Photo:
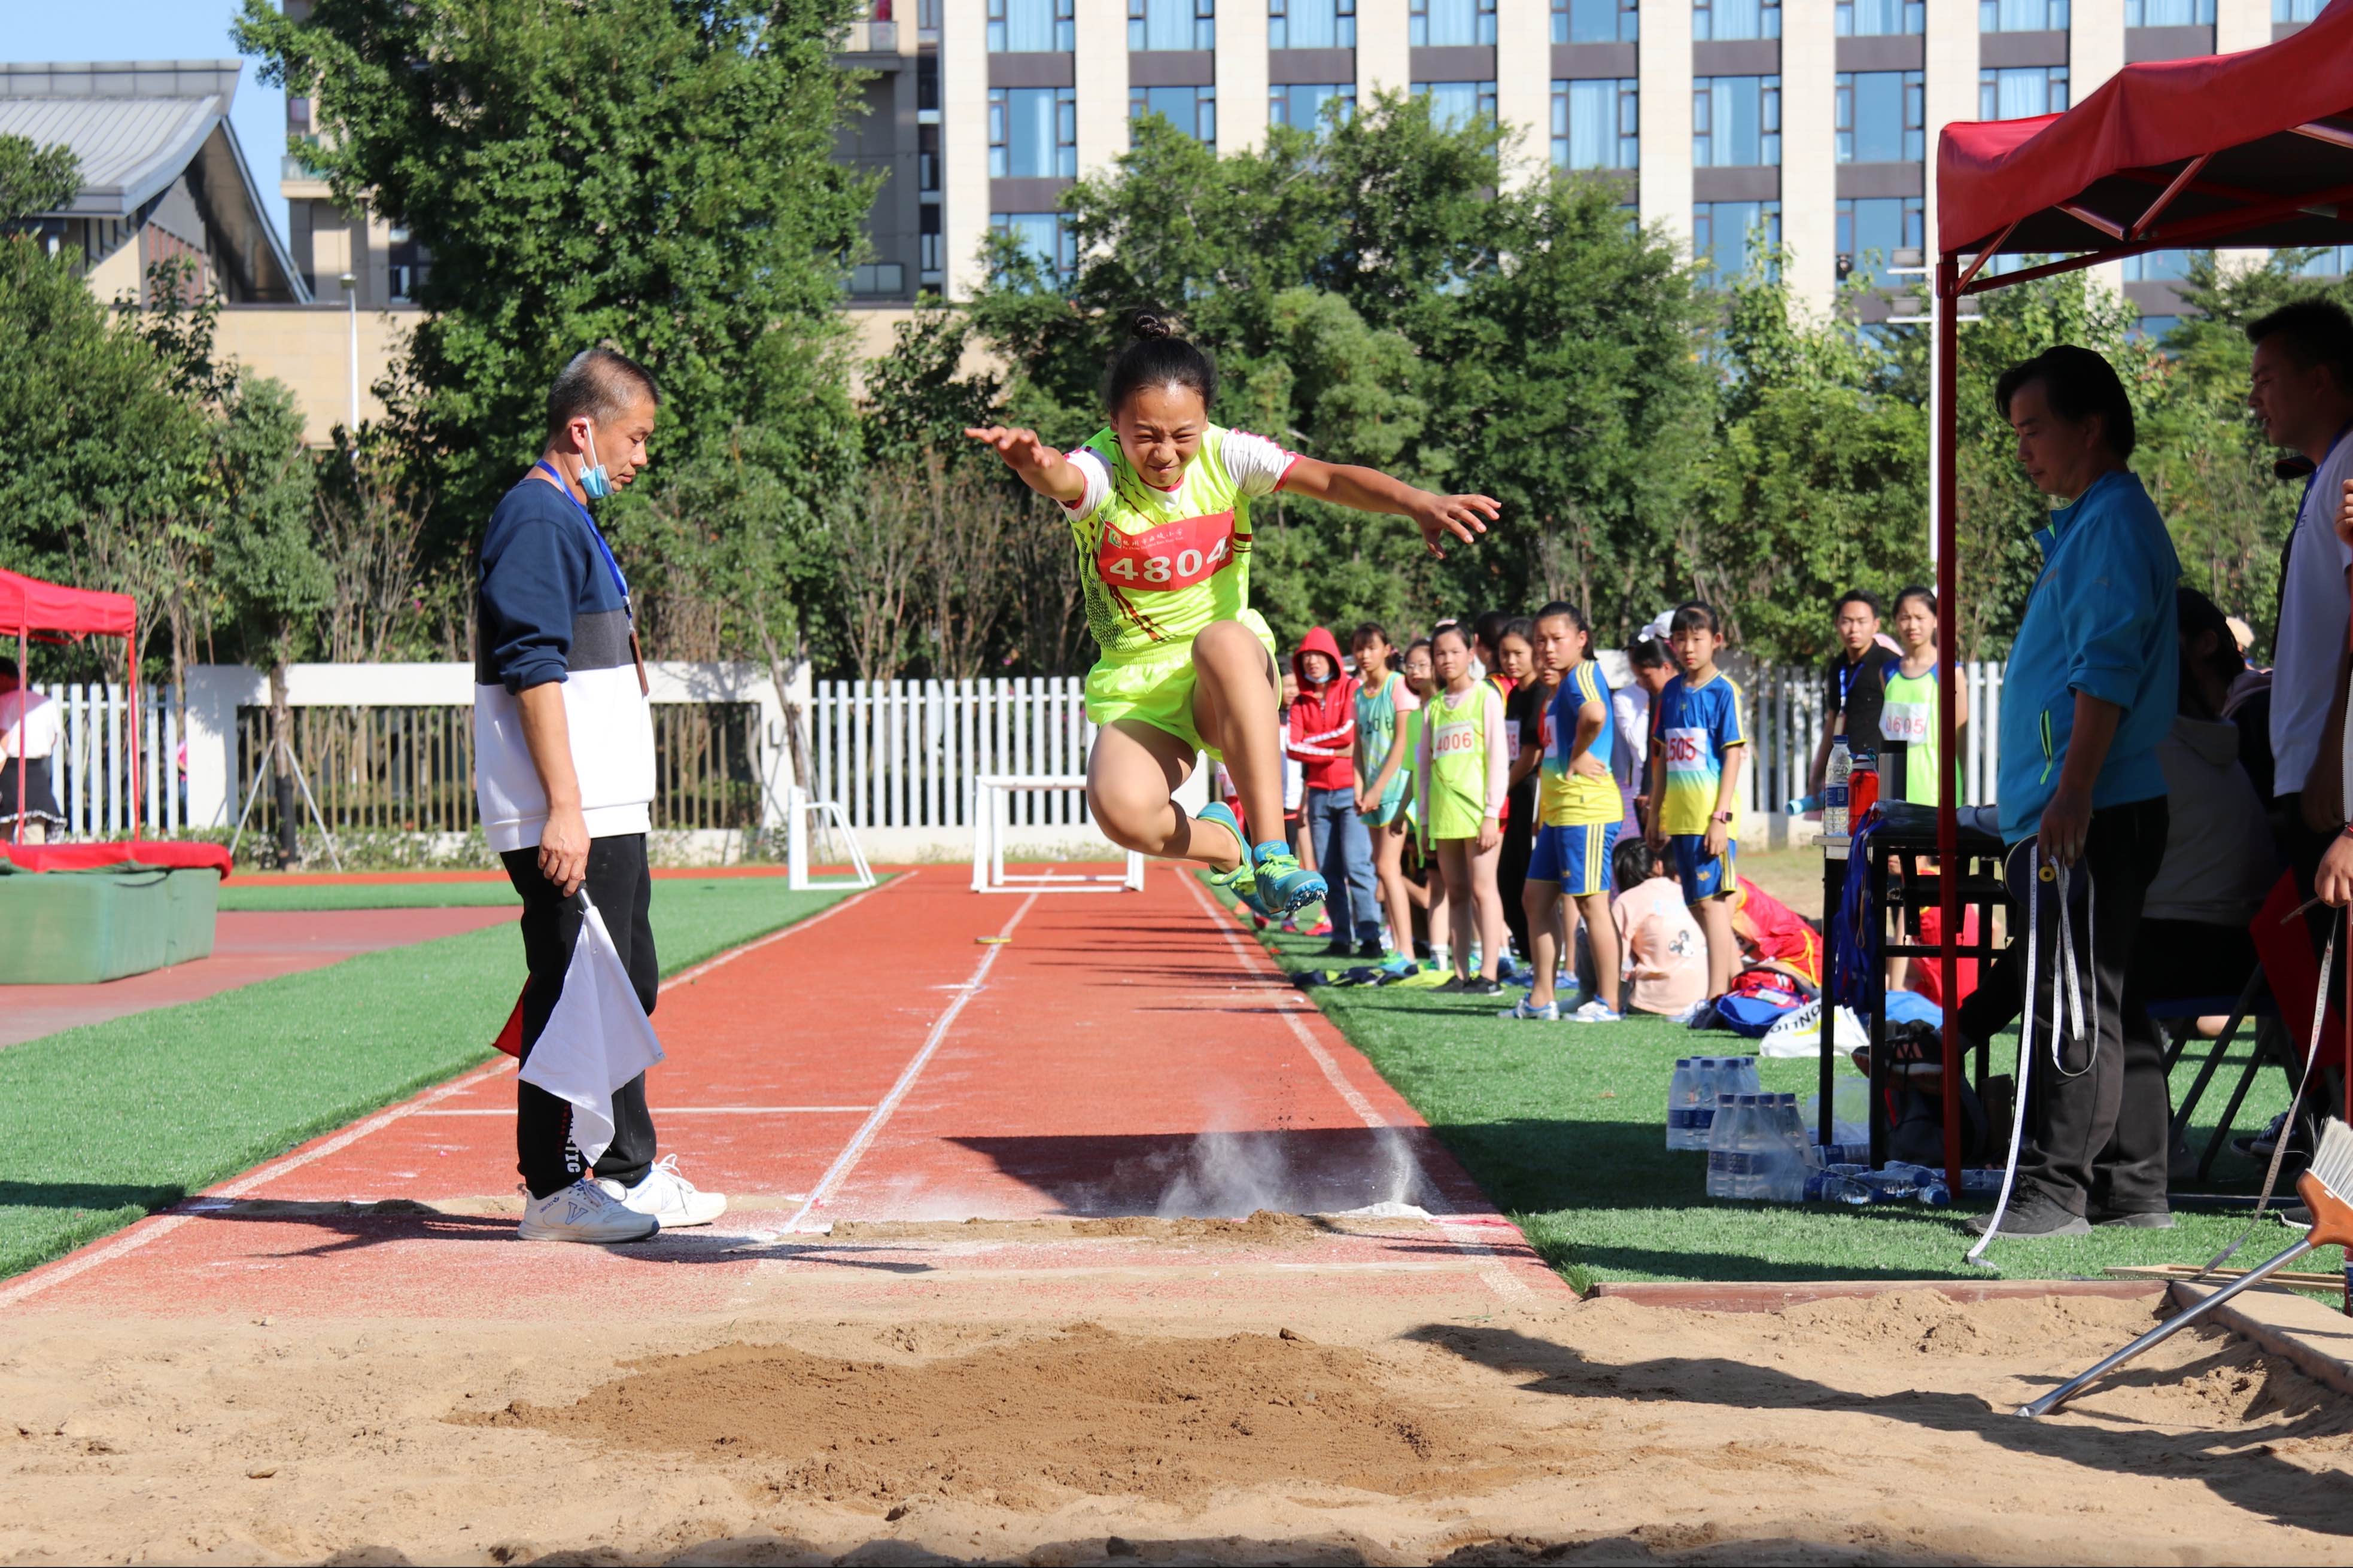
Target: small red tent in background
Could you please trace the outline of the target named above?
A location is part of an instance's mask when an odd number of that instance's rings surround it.
[[[1934,294],[1938,419],[1932,434],[1941,647],[1956,650],[1957,327],[1962,297],[2161,248],[2328,247],[2353,243],[2353,0],[2337,0],[2306,28],[2268,47],[2230,55],[2128,66],[2082,102],[2056,117],[1948,124],[1940,136],[1937,163],[1938,252]],[[1959,1131],[1957,1011],[1946,1008],[1943,1043],[1946,1145],[1957,1184]],[[1947,770],[1938,795],[1938,840],[1945,865],[1957,863],[1956,783]],[[1941,967],[1955,963],[1954,935],[1960,929],[1957,878],[1942,878]],[[1938,663],[1943,754],[1956,754],[1954,661]],[[1983,270],[1994,255],[2052,254],[2063,258],[1993,276]]]
[[[211,844],[139,841],[141,819],[136,605],[130,595],[69,588],[0,569],[0,641],[15,640],[20,679],[29,683],[28,645],[35,640],[54,644],[79,641],[91,636],[123,637],[129,714],[131,843],[119,845],[0,846],[0,857],[28,871],[81,869],[127,861],[150,866],[211,867],[225,879],[231,870],[227,850]],[[24,804],[24,769],[19,766],[16,837],[21,836]],[[19,717],[19,751],[24,728]]]

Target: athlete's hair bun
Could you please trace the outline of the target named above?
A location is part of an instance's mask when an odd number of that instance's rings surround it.
[[[1131,336],[1138,342],[1177,337],[1175,322],[1160,311],[1148,308],[1134,310],[1131,314],[1129,323]]]
[[[1207,355],[1180,334],[1177,320],[1170,313],[1148,307],[1131,310],[1124,318],[1131,337],[1107,366],[1103,390],[1104,407],[1115,416],[1133,395],[1142,388],[1175,385],[1189,388],[1199,395],[1205,409],[1214,398],[1216,381],[1215,366]]]

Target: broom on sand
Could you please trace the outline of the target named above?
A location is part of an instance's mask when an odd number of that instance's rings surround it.
[[[2309,1231],[2297,1243],[2232,1282],[2017,1412],[2021,1416],[2039,1417],[2059,1407],[2096,1379],[2137,1356],[2224,1302],[2317,1247],[2353,1245],[2353,1130],[2333,1117],[2327,1121],[2311,1163],[2296,1183],[2298,1191],[2313,1219]]]

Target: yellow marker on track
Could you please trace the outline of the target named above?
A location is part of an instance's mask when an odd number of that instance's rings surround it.
[[[1006,936],[982,936],[976,939],[980,944],[988,945],[1000,945],[1009,943],[1012,939]]]

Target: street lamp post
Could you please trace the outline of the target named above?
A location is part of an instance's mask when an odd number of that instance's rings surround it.
[[[360,420],[360,376],[358,362],[358,338],[356,318],[356,275],[347,269],[341,274],[338,280],[344,292],[347,304],[349,388],[349,420],[347,428],[352,441],[356,443]]]

